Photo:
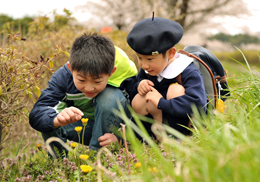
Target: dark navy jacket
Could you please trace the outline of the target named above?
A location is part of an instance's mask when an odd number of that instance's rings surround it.
[[[138,93],[137,88],[141,80],[146,79],[151,80],[154,84],[154,88],[162,94],[163,98],[161,98],[158,104],[158,109],[161,109],[163,113],[163,117],[164,121],[166,120],[171,127],[179,131],[184,134],[188,134],[189,133],[185,128],[179,125],[188,126],[189,121],[189,117],[192,112],[191,105],[194,104],[198,107],[203,108],[206,112],[207,97],[206,92],[204,86],[203,78],[201,73],[193,63],[185,68],[181,75],[182,84],[185,89],[185,95],[181,96],[168,100],[166,98],[167,91],[170,84],[177,82],[176,78],[171,79],[167,79],[163,78],[162,82],[158,82],[156,76],[151,76],[145,73],[144,69],[141,69],[135,78],[130,79],[126,80],[124,84],[129,86],[126,86],[126,90],[129,94],[131,99]],[[147,123],[143,123],[148,131],[149,132],[151,125]],[[152,117],[149,114],[148,117]]]

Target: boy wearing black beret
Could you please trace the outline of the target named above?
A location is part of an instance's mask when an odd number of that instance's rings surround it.
[[[160,123],[166,123],[173,128],[184,134],[189,134],[188,130],[183,127],[189,125],[189,117],[192,113],[191,105],[194,104],[198,107],[203,107],[204,111],[206,110],[207,99],[206,93],[203,82],[203,78],[200,72],[194,64],[192,63],[193,59],[183,54],[176,53],[176,49],[174,46],[181,40],[184,31],[181,25],[174,21],[158,17],[144,19],[137,23],[135,25],[127,37],[127,41],[130,47],[135,51],[138,58],[138,62],[141,68],[137,76],[136,75],[137,82],[131,88],[131,95],[134,95],[131,104],[136,113],[146,116],[151,117],[156,121]],[[148,132],[152,135],[150,124],[144,123],[145,126]],[[178,76],[181,80],[182,85],[178,83]]]

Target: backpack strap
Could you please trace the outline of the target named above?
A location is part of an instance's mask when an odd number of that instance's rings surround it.
[[[203,70],[202,68],[198,68],[201,72],[203,76],[204,84],[206,90],[209,95],[207,95],[211,98],[209,99],[213,102],[213,106],[216,108],[217,99],[217,95],[216,82],[213,74],[211,70],[207,65],[206,63],[196,56],[187,52],[183,50],[178,50],[177,53],[183,54],[187,56],[192,58],[200,64],[199,66],[203,65]],[[178,83],[182,84],[181,77],[179,74],[176,78],[176,79],[178,82]],[[209,76],[207,76],[207,78],[204,77],[203,72],[204,71],[206,71]],[[208,78],[211,84],[209,85],[206,84]],[[220,78],[222,81],[222,79],[224,80],[226,78]],[[196,64],[194,65],[197,67],[199,67]],[[210,89],[207,89],[208,88]]]

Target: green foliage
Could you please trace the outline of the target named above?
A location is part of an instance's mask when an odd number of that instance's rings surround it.
[[[33,21],[34,17],[26,16],[22,18],[14,19],[13,18],[3,14],[1,15],[0,16],[0,28],[3,30],[0,33],[6,34],[13,33],[22,33],[23,36],[27,34],[29,26],[29,23]]]
[[[52,17],[54,18],[45,16],[35,17],[26,16],[22,18],[14,19],[13,18],[3,14],[0,15],[0,27],[2,31],[0,33],[7,34],[12,34],[21,33],[24,37],[28,32],[30,36],[31,35],[35,34],[42,33],[42,31],[56,31],[65,26],[70,24],[71,23],[76,20],[70,15],[72,15],[70,11],[66,9],[62,11],[66,14],[64,15],[57,14],[55,10],[54,9]]]
[[[214,56],[215,54],[221,62],[227,61],[232,62],[230,61],[235,62],[231,59],[241,62],[242,64],[246,64],[245,63],[244,57],[241,55],[240,51],[236,50],[237,51],[229,52],[214,52]],[[259,55],[260,51],[247,50],[243,50],[243,54],[244,54],[248,61],[251,65],[256,65],[258,66],[260,64],[259,59]]]
[[[64,15],[60,15],[56,13],[56,11],[53,12],[54,20],[53,22],[50,17],[44,16],[36,18],[33,22],[30,23],[30,26],[28,30],[30,32],[28,32],[30,36],[34,36],[38,37],[39,34],[45,35],[44,34],[48,33],[46,32],[57,31],[68,25],[74,21],[75,21],[75,18],[72,17],[70,12],[66,9],[65,9],[62,11],[66,14]]]
[[[6,140],[11,126],[16,122],[27,120],[28,114],[31,108],[28,107],[30,99],[35,102],[35,96],[39,97],[40,93],[40,85],[39,81],[44,78],[47,72],[52,72],[53,62],[53,57],[57,56],[63,52],[59,50],[50,58],[45,59],[41,55],[37,60],[26,57],[23,52],[17,48],[13,46],[16,41],[25,41],[25,39],[19,37],[19,34],[13,35],[9,34],[10,38],[10,42],[3,47],[0,48],[0,124],[1,128],[0,128],[2,136],[0,134],[0,147],[2,147],[1,143],[1,139]]]
[[[260,43],[260,39],[258,37],[249,35],[247,34],[241,34],[231,35],[223,33],[219,33],[215,35],[207,38],[210,40],[214,40],[215,39],[223,42],[230,43],[230,44],[235,46],[239,46],[243,44],[258,44]]]
[[[13,18],[8,16],[4,14],[1,14],[0,17],[0,25],[1,29],[6,22],[10,22],[13,21]]]

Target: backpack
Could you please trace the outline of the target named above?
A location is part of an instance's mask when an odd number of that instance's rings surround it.
[[[190,46],[186,46],[183,50],[178,50],[177,53],[185,54],[186,55],[193,58],[194,60],[193,62],[195,66],[199,69],[202,74],[204,82],[205,90],[206,90],[209,102],[216,108],[217,104],[217,101],[221,99],[221,100],[225,101],[230,94],[230,93],[227,81],[227,76],[225,71],[221,63],[216,56],[207,49],[203,47],[192,45],[188,45]],[[182,84],[181,78],[181,74],[176,77],[176,78],[180,85],[181,84]]]

